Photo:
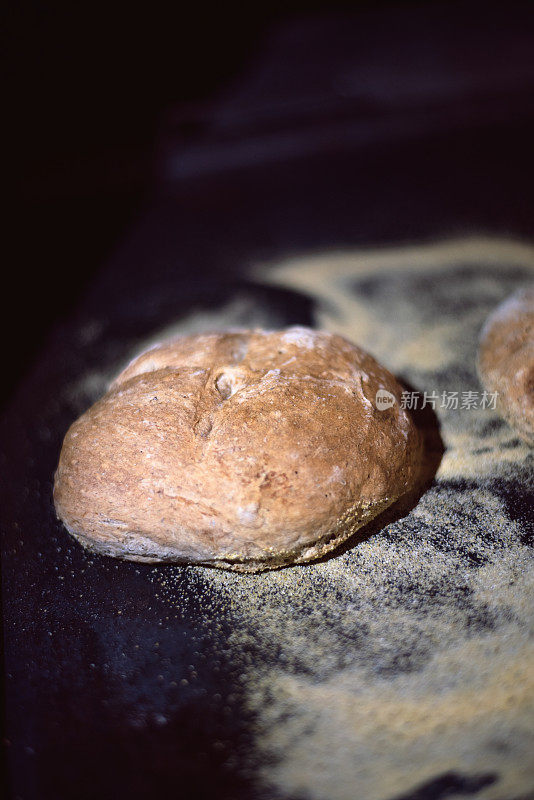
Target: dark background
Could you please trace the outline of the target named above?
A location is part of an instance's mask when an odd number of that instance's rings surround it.
[[[11,389],[26,371],[52,324],[68,314],[95,273],[153,193],[162,193],[156,170],[159,136],[169,135],[169,117],[180,120],[171,135],[172,147],[198,141],[215,99],[225,87],[249,84],[248,91],[233,96],[233,108],[242,112],[262,101],[270,112],[254,122],[260,129],[289,116],[289,129],[309,121],[297,118],[303,102],[312,95],[312,115],[324,122],[337,117],[344,89],[336,85],[336,57],[339,46],[340,17],[347,16],[355,40],[344,67],[352,60],[356,84],[363,85],[363,95],[346,93],[341,118],[359,121],[374,109],[376,114],[404,106],[406,118],[429,102],[439,112],[434,127],[447,127],[450,99],[467,117],[459,127],[474,130],[479,125],[493,127],[493,152],[485,154],[487,170],[501,169],[511,155],[500,142],[500,126],[530,119],[533,81],[532,44],[532,4],[351,2],[298,2],[294,0],[232,4],[181,3],[157,5],[53,1],[8,3],[6,28],[8,131],[7,166],[13,180],[8,191],[8,236],[14,247],[6,263],[3,324],[5,374]],[[293,24],[293,37],[304,43],[294,63],[283,48],[271,47],[271,79],[253,81],[250,77],[269,44],[272,31]],[[514,180],[519,194],[528,164],[523,162]],[[236,126],[234,140],[243,147],[249,134]],[[317,24],[318,30],[306,48],[306,28]],[[397,121],[392,121],[390,139],[395,143]],[[517,162],[508,169],[508,181],[518,169]],[[389,74],[390,91],[384,94],[384,78]],[[476,92],[477,102],[471,107],[470,90]],[[383,60],[383,75],[375,68]],[[329,18],[324,30],[320,19]]]
[[[5,45],[7,56],[9,143],[6,162],[13,181],[8,198],[10,222],[6,230],[14,248],[6,266],[7,307],[3,316],[4,336],[8,341],[6,372],[10,387],[24,374],[52,323],[69,312],[89,280],[153,190],[155,143],[165,110],[177,106],[186,119],[199,103],[208,101],[228,83],[246,73],[269,29],[284,19],[380,6],[386,13],[391,4],[279,1],[235,4],[186,3],[148,4],[93,2],[72,3],[61,0],[8,3]]]

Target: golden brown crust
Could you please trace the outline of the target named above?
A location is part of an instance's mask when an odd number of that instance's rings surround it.
[[[497,407],[500,413],[529,445],[534,445],[534,285],[517,291],[497,308],[487,320],[481,333],[478,357],[478,370],[481,381],[488,392],[497,392]]]
[[[70,427],[65,439],[55,480],[54,496],[57,511],[67,528],[84,546],[99,552],[132,560],[198,563],[249,571],[308,561],[328,552],[408,490],[415,480],[420,452],[419,435],[400,404],[401,389],[395,379],[369,355],[340,336],[296,327],[281,331],[238,331],[182,337],[163,343],[140,355],[119,375],[107,394]],[[382,412],[373,403],[379,388],[391,392],[398,402]]]

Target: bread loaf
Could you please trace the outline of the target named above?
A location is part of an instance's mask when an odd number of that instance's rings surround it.
[[[391,374],[368,354],[340,336],[299,326],[280,331],[245,330],[184,336],[160,344],[141,354],[118,376],[107,393],[71,426],[65,437],[55,478],[54,496],[57,513],[71,534],[84,546],[99,553],[135,561],[195,563],[249,572],[312,560],[332,550],[408,490],[415,480],[420,456],[420,436],[400,402],[401,388]],[[380,410],[374,402],[378,391],[390,397],[390,405]]]
[[[497,408],[500,413],[526,442],[534,447],[534,285],[518,290],[499,306],[488,318],[481,332],[478,359],[478,370],[481,381],[486,390],[491,393],[497,393]]]

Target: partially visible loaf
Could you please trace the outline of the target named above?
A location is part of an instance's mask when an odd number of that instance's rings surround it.
[[[194,563],[246,571],[253,571],[309,561],[331,551],[413,486],[420,462],[420,437],[407,412],[400,406],[401,389],[394,377],[368,354],[340,336],[303,327],[293,327],[281,331],[243,330],[178,337],[148,349],[127,366],[104,396],[71,426],[65,437],[55,478],[54,496],[57,512],[71,534],[84,546],[99,553],[136,561]],[[396,400],[384,410],[376,409],[375,398],[379,389],[390,393]]]
[[[497,393],[497,410],[527,443],[534,447],[534,284],[518,290],[500,305],[488,318],[481,332],[478,359],[478,370],[481,381],[486,390],[491,393]]]

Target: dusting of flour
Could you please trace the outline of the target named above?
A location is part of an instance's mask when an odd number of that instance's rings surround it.
[[[205,624],[229,629],[224,656],[234,662],[253,723],[255,756],[266,797],[287,800],[393,800],[410,796],[450,773],[467,782],[469,794],[485,800],[534,797],[534,705],[534,566],[530,500],[533,490],[532,453],[491,409],[437,409],[435,413],[446,450],[435,480],[408,514],[393,520],[355,546],[321,562],[257,575],[243,575],[194,567],[157,568],[151,574],[159,597],[178,609],[188,600],[182,589],[184,574],[206,595]],[[526,244],[501,240],[471,239],[408,248],[302,257],[255,273],[256,279],[304,292],[316,301],[316,327],[341,333],[367,349],[417,391],[478,391],[475,363],[477,336],[488,313],[534,271],[534,248]],[[209,321],[232,326],[238,314],[235,308]]]

